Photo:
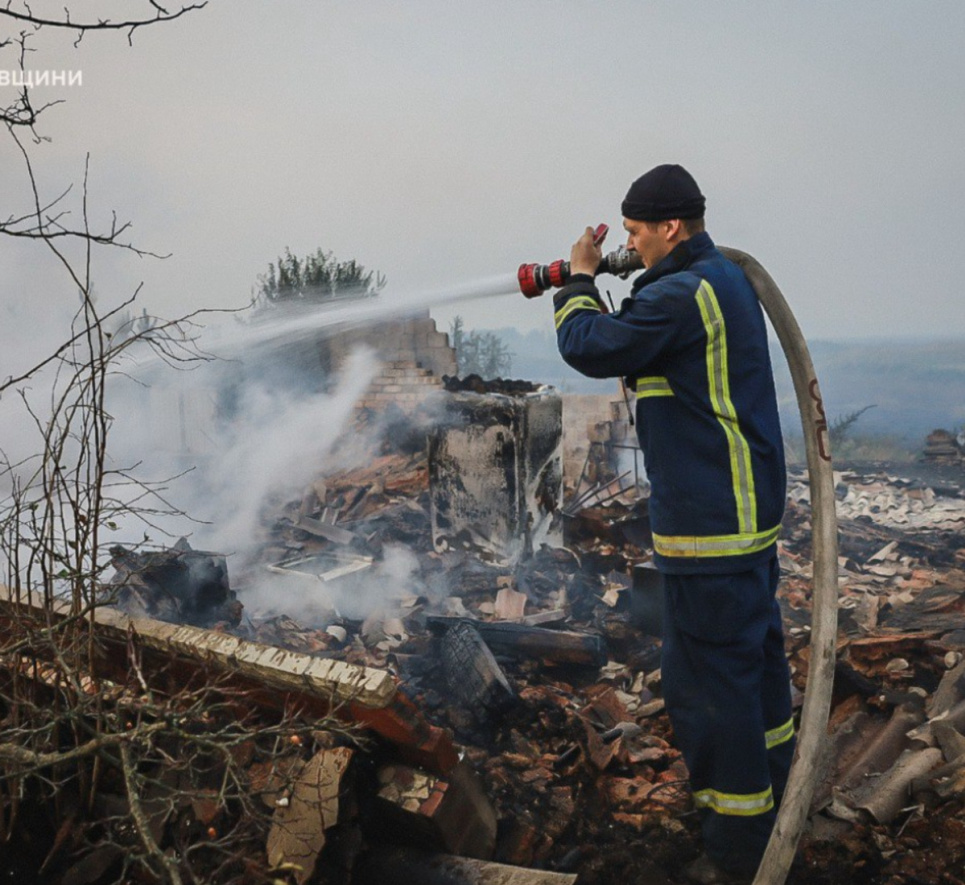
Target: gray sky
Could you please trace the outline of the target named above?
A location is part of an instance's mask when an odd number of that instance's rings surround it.
[[[40,34],[30,68],[83,71],[83,86],[38,89],[35,98],[68,100],[47,112],[40,131],[54,140],[30,148],[44,194],[79,180],[89,150],[92,217],[132,219],[137,244],[173,256],[162,263],[101,252],[93,271],[100,297],[113,302],[144,281],[143,305],[160,313],[245,304],[256,279],[287,245],[300,255],[320,246],[388,275],[385,298],[510,273],[523,261],[563,258],[585,225],[606,221],[615,229],[609,247],[619,243],[620,202],[631,180],[658,162],[681,162],[695,175],[708,199],[708,228],[716,241],[752,252],[775,276],[809,337],[961,336],[965,328],[958,281],[965,278],[965,52],[965,4],[961,0],[812,2],[596,2],[569,0],[351,2],[212,0],[205,10],[136,34],[132,49],[121,35],[90,34],[76,50],[64,35]],[[75,297],[62,273],[38,246],[0,240],[0,291],[5,325],[18,322],[17,304],[54,316]],[[476,302],[438,313],[443,329],[457,311],[473,326],[551,327],[551,304],[517,297]],[[22,162],[6,135],[0,138],[0,216],[26,207]]]

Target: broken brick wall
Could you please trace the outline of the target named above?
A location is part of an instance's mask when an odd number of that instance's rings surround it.
[[[586,464],[591,443],[597,442],[635,445],[635,436],[627,421],[627,407],[618,388],[611,394],[564,394],[562,398],[563,408],[563,469],[564,485],[568,488],[575,487]],[[592,477],[587,477],[591,482],[596,480]]]
[[[407,413],[420,404],[430,393],[441,391],[443,386],[442,378],[430,369],[422,367],[414,360],[399,359],[384,363],[363,398],[358,402],[357,407],[379,412],[392,402]]]
[[[442,388],[442,375],[455,375],[457,371],[455,350],[450,346],[448,334],[437,330],[436,323],[426,312],[422,315],[356,328],[346,328],[327,343],[329,362],[334,369],[341,365],[353,350],[361,346],[371,347],[383,362],[380,374],[376,376],[370,389],[359,405],[363,407],[378,410],[393,402],[405,410],[419,404],[429,392]]]

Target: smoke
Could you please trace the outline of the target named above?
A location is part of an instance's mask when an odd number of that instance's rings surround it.
[[[221,550],[239,550],[257,536],[259,512],[270,497],[284,500],[301,493],[323,470],[360,464],[368,451],[367,439],[345,434],[352,418],[354,405],[367,389],[377,371],[378,364],[371,352],[355,352],[347,361],[331,394],[316,394],[281,392],[256,382],[249,384],[242,394],[240,408],[222,445],[217,446],[219,454],[210,464],[205,484],[206,499],[216,504],[217,512],[210,512],[210,518],[219,520],[202,534],[205,542]]]
[[[6,334],[0,359],[0,382],[5,383],[23,376],[62,346],[69,337],[78,304],[52,298],[43,301],[26,298],[4,300],[1,314],[5,330],[30,330],[27,334]],[[10,463],[15,464],[42,450],[42,443],[36,421],[25,407],[25,396],[38,421],[44,422],[60,386],[50,366],[34,376],[7,387],[0,395],[0,426],[3,430],[0,440],[0,448]],[[0,481],[2,492],[8,494],[13,475],[23,475],[23,470],[7,474]]]
[[[390,406],[360,431],[354,410],[381,368],[375,353],[361,348],[350,354],[334,374],[326,374],[324,337],[340,333],[333,317],[355,316],[350,325],[362,324],[373,303],[293,317],[285,313],[246,323],[231,315],[199,331],[199,348],[217,358],[172,366],[140,342],[125,353],[108,383],[106,406],[111,419],[107,460],[108,494],[120,504],[103,528],[102,544],[141,548],[168,547],[185,535],[193,548],[227,555],[232,585],[249,614],[286,614],[317,626],[336,617],[362,619],[404,596],[436,596],[424,584],[419,557],[404,547],[385,544],[374,561],[354,556],[362,567],[346,575],[344,567],[354,559],[349,547],[287,569],[268,568],[287,556],[278,545],[277,521],[291,516],[316,479],[367,464],[388,438],[399,444],[403,430],[415,444],[443,416],[424,404],[417,419]],[[20,455],[38,451],[39,437],[34,427],[20,439],[14,429],[25,425],[22,413],[7,420],[3,441]],[[50,403],[51,371],[32,381],[39,418]],[[17,360],[26,366],[38,351],[29,347]],[[42,355],[60,343],[53,331]],[[7,395],[0,406],[24,406]],[[319,580],[319,576],[337,571],[338,578]],[[497,288],[503,284],[493,280],[484,285]]]
[[[193,546],[227,554],[239,566],[254,558],[263,535],[262,518],[267,509],[303,495],[312,481],[327,471],[363,464],[376,440],[348,432],[356,405],[378,371],[379,362],[371,351],[359,350],[350,355],[328,391],[318,391],[322,378],[279,377],[278,362],[217,362],[189,372],[152,372],[148,383],[128,378],[111,390],[110,405],[117,419],[111,433],[114,465],[137,465],[136,472],[147,484],[166,477],[177,477],[157,488],[168,512],[153,514],[146,527],[151,541],[164,544],[181,535],[188,535]],[[129,518],[121,534],[127,543],[143,540],[145,526]]]
[[[260,321],[239,322],[237,316],[217,317],[198,332],[200,350],[216,358],[171,365],[140,341],[134,344],[114,366],[107,385],[106,408],[110,421],[106,483],[108,496],[117,503],[104,523],[103,542],[140,548],[169,547],[178,537],[186,536],[194,548],[226,554],[234,584],[249,608],[309,616],[316,622],[335,609],[354,619],[381,605],[386,595],[419,590],[417,558],[408,550],[387,545],[378,561],[327,586],[309,576],[287,577],[267,570],[269,562],[282,556],[268,553],[276,520],[322,476],[362,465],[373,457],[384,437],[397,432],[398,414],[389,409],[359,431],[354,410],[381,367],[373,351],[360,348],[349,355],[333,376],[327,376],[320,341],[339,332],[333,320],[351,315],[359,306],[346,305],[340,310],[264,317]],[[42,429],[59,389],[71,382],[71,369],[51,367],[25,383],[36,423],[14,388],[0,397],[0,415],[5,423],[1,447],[13,464],[43,451]],[[18,375],[55,351],[65,341],[74,311],[66,304],[56,317],[50,307],[32,316],[29,304],[16,311],[16,325],[34,324],[40,333],[29,342],[15,336],[3,359],[6,377]],[[8,498],[13,482],[27,478],[38,462],[36,458],[0,476],[4,498]],[[62,454],[67,465],[76,455],[76,444],[68,440]],[[366,304],[357,321],[374,306]]]
[[[648,494],[649,482],[645,464],[641,450],[636,445],[628,444],[615,449],[618,475],[625,475],[625,479],[621,483],[621,488],[633,487],[636,493]]]
[[[367,564],[362,558],[349,555],[323,554],[289,561],[284,568],[263,566],[247,575],[248,582],[240,596],[250,617],[257,619],[284,614],[305,625],[322,626],[340,618],[362,620],[375,613],[383,612],[391,601],[424,594],[419,558],[410,550],[400,545],[385,545],[381,559]],[[326,581],[318,573],[338,569],[355,560],[360,569]]]

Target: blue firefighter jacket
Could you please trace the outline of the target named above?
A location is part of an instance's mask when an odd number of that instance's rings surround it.
[[[763,313],[754,292],[742,271],[719,252],[708,235],[702,232],[677,245],[669,255],[639,276],[617,313],[605,314],[595,283],[588,275],[578,275],[554,297],[559,350],[567,363],[590,377],[627,377],[636,401],[637,430],[651,487],[650,512],[656,566],[667,573],[733,573],[749,569],[773,556],[786,494],[784,453]]]

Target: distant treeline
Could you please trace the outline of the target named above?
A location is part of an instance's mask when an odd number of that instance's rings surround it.
[[[955,432],[965,426],[965,340],[917,341],[883,340],[860,340],[852,341],[810,341],[809,346],[821,386],[828,417],[832,422],[867,406],[875,406],[862,414],[854,429],[855,433],[899,437],[917,447],[931,430],[941,427]],[[492,330],[514,354],[513,376],[554,385],[567,392],[604,393],[614,390],[614,382],[588,379],[566,366],[557,354],[555,337],[550,330],[523,333],[511,328]],[[782,417],[790,433],[797,429],[799,419],[791,381],[779,343],[773,341],[772,352]]]

